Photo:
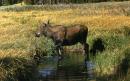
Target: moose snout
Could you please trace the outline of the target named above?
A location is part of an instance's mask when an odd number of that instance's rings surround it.
[[[40,33],[35,33],[35,37],[40,37]]]

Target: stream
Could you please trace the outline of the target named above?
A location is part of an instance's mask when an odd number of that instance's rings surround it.
[[[58,60],[58,56],[47,56],[42,59],[40,63],[38,68],[39,70],[39,78],[40,80],[38,81],[84,81],[93,80],[94,78],[94,74],[93,69],[94,71],[94,64],[90,61],[86,61],[85,63],[85,58],[83,54],[77,53],[72,53],[70,54],[65,54],[63,59],[62,60]]]

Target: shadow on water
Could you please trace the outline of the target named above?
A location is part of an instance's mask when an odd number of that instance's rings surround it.
[[[103,52],[105,49],[104,43],[102,39],[100,38],[98,38],[94,40],[93,43],[91,50],[90,48],[90,53],[94,55],[92,56],[96,56],[96,53],[99,52]]]
[[[86,79],[92,79],[94,77],[93,74],[93,63],[89,61],[88,61],[85,63],[84,64],[85,59],[84,55],[81,53],[74,53],[68,54],[68,53],[64,55],[64,59],[60,60],[58,60],[58,56],[54,56],[44,57],[44,58],[39,65],[39,75],[40,81],[89,81]]]

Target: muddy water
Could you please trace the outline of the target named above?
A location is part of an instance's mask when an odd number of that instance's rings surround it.
[[[41,61],[40,65],[39,66],[39,77],[40,81],[88,81],[89,78],[91,80],[94,79],[94,74],[93,76],[94,72],[93,74],[94,64],[90,61],[86,61],[85,63],[85,59],[84,55],[83,55],[79,53],[73,53],[69,54],[70,53],[66,54],[65,54],[63,59],[62,60],[58,60],[58,56],[54,56],[44,57]]]

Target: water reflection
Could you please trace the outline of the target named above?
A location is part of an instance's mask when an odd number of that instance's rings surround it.
[[[50,76],[54,76],[56,73],[57,67],[58,57],[56,56],[50,56],[48,57],[44,57],[41,61],[39,67],[39,73],[40,77],[45,78]]]
[[[87,77],[88,75],[87,79],[92,80],[94,79],[94,74],[93,70],[94,72],[94,67],[95,67],[93,63],[91,61],[87,61],[86,60],[85,65],[87,69]]]
[[[41,77],[45,77],[50,76],[53,74],[55,74],[56,70],[54,67],[50,66],[47,66],[43,69],[39,69],[39,73]]]
[[[39,73],[40,77],[42,80],[43,81],[86,81],[86,77],[88,79],[93,79],[94,77],[93,72],[94,66],[92,62],[90,61],[85,61],[85,58],[83,54],[77,53],[70,53],[72,54],[68,54],[64,55],[64,59],[60,60],[58,60],[58,56],[56,56],[44,57],[39,66]]]

